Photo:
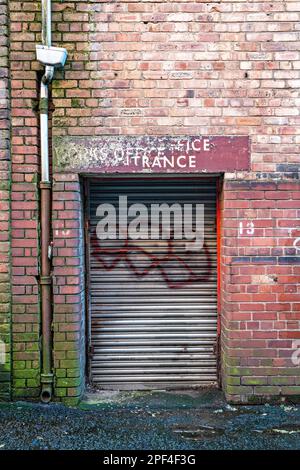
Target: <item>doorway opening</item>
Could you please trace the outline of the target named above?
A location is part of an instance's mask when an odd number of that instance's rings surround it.
[[[88,372],[90,383],[100,389],[117,390],[140,390],[196,388],[207,385],[217,385],[218,379],[218,295],[218,177],[171,177],[167,175],[158,178],[138,176],[90,178],[86,183],[87,207],[86,214],[88,321]],[[154,207],[163,206],[169,213],[169,226],[166,231],[164,213],[155,218],[152,213]],[[196,217],[203,213],[203,239],[190,236],[201,223]],[[181,225],[183,235],[185,228],[184,223],[189,225],[190,240],[175,230]],[[109,239],[102,234],[110,229]]]

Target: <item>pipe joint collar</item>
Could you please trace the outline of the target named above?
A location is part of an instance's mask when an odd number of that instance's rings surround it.
[[[54,375],[51,373],[42,373],[41,376],[41,383],[44,384],[51,384],[53,383]]]
[[[39,185],[40,189],[49,190],[51,189],[51,182],[47,181],[41,181]]]
[[[43,285],[51,285],[51,277],[49,276],[41,276],[40,279],[40,284]]]

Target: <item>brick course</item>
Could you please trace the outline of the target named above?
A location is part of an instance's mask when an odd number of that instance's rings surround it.
[[[69,55],[64,71],[56,73],[52,88],[52,116],[53,136],[108,135],[249,135],[251,139],[251,172],[225,173],[222,199],[221,304],[222,329],[223,386],[228,398],[235,402],[273,395],[300,395],[299,369],[290,362],[292,340],[299,338],[300,302],[298,284],[300,270],[299,255],[292,242],[299,237],[299,156],[300,50],[299,31],[300,8],[298,2],[286,1],[261,2],[245,1],[205,2],[186,1],[172,2],[106,2],[100,1],[53,1],[53,43],[67,48]],[[40,323],[38,277],[38,183],[39,165],[37,99],[41,68],[35,60],[34,46],[40,42],[40,6],[38,2],[22,2],[10,1],[12,141],[12,265],[14,357],[14,396],[37,396],[39,389],[39,335]],[[54,166],[53,218],[54,330],[54,356],[56,372],[55,397],[75,402],[83,388],[84,309],[83,246],[79,177]],[[246,234],[251,227],[253,221],[254,235]]]

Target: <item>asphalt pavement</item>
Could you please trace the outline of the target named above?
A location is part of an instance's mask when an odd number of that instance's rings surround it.
[[[57,403],[46,405],[24,402],[0,403],[0,450],[12,450],[51,449],[68,450],[76,449],[89,450],[197,450],[205,449],[216,450],[221,449],[238,450],[254,449],[300,449],[300,408],[297,404],[234,406],[226,404],[221,392],[213,389],[204,389],[187,392],[105,392],[89,393],[78,407],[70,408]]]

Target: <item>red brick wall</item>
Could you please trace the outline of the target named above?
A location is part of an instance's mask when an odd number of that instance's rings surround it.
[[[56,74],[53,86],[53,136],[74,137],[81,135],[204,134],[251,135],[251,172],[226,174],[223,196],[222,280],[222,320],[223,384],[229,398],[243,400],[254,394],[300,394],[299,369],[290,363],[291,341],[298,336],[300,314],[296,287],[299,265],[293,242],[298,235],[296,218],[299,214],[299,99],[300,77],[299,29],[300,9],[298,2],[288,1],[259,2],[247,1],[205,2],[186,1],[172,2],[99,2],[53,2],[53,43],[67,48],[69,57],[64,71]],[[38,350],[39,310],[37,251],[38,245],[38,200],[37,196],[38,164],[37,114],[36,105],[39,64],[35,62],[34,46],[40,39],[40,15],[38,2],[11,2],[11,38],[13,182],[12,204],[14,358],[15,395],[38,394],[39,354]],[[78,358],[83,339],[83,317],[82,228],[78,179],[55,167],[53,206],[55,333],[56,396],[72,398],[82,391],[82,365]],[[239,222],[245,223],[254,222],[254,236],[238,236]],[[68,237],[62,236],[62,231],[70,230]]]
[[[299,117],[299,34],[298,29],[300,8],[297,2],[256,2],[250,1],[200,2],[188,1],[170,2],[160,1],[100,2],[54,2],[54,40],[68,49],[69,59],[64,71],[54,82],[54,135],[145,134],[248,134],[252,139],[251,178],[256,178],[256,172],[297,172],[295,165],[299,162],[299,143],[297,136]]]
[[[53,207],[53,228],[54,258],[53,262],[54,308],[54,363],[56,380],[55,385],[55,395],[70,404],[76,402],[84,390],[85,364],[85,295],[84,244],[83,221],[80,185],[78,175],[60,174],[54,177]]]
[[[222,365],[223,387],[228,397],[235,401],[247,401],[250,395],[252,401],[264,400],[269,395],[300,395],[300,366],[292,363],[293,341],[300,339],[300,295],[299,291],[300,257],[293,243],[300,236],[300,190],[298,182],[253,182],[227,181],[224,186],[223,194],[222,253],[221,259],[222,303]]]
[[[39,6],[38,2],[11,2],[9,3],[10,11],[10,56],[11,84],[12,180],[11,210],[12,276],[13,368],[13,398],[21,396],[34,397],[39,395],[40,353],[39,349],[40,325],[39,288],[38,284],[39,276],[38,262],[39,240],[38,224],[39,210],[38,190],[39,170],[39,152],[37,98],[38,82],[37,71],[39,67],[35,61],[34,42],[39,41],[40,21]]]
[[[2,353],[3,343],[5,343],[6,357],[6,364],[0,364],[0,398],[10,398],[10,382],[11,362],[10,358],[11,354],[10,345],[11,336],[10,325],[10,237],[10,203],[9,199],[10,179],[10,145],[9,138],[10,128],[9,109],[10,105],[9,100],[9,76],[8,53],[8,21],[7,0],[0,0],[0,47],[1,51],[0,58],[0,339],[1,343],[0,346]]]

